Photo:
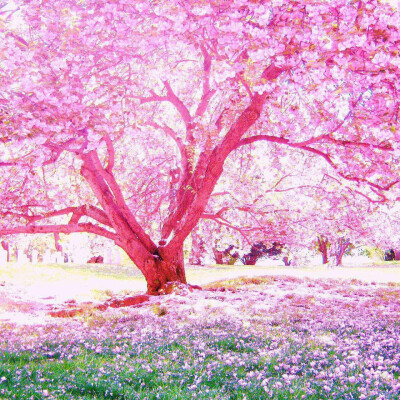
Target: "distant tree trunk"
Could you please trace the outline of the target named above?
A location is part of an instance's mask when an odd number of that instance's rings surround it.
[[[204,245],[204,241],[201,236],[201,235],[198,234],[196,230],[195,230],[191,233],[192,241],[192,247],[191,252],[189,258],[189,264],[194,265],[204,265],[204,256],[205,250]]]
[[[216,264],[223,264],[223,258],[224,252],[216,249],[216,248],[213,247],[213,251]]]
[[[238,253],[234,253],[234,254],[229,253],[229,260],[227,262],[228,265],[234,265],[239,258],[239,254]]]
[[[242,257],[242,261],[244,265],[255,265],[259,257],[258,255],[253,253],[248,253],[250,254],[247,254]]]
[[[335,257],[336,259],[336,266],[341,266],[342,264],[342,260],[343,256],[349,248],[350,246],[350,241],[349,239],[339,238],[337,245]]]
[[[241,258],[243,264],[248,265],[255,265],[259,258],[261,258],[266,255],[272,254],[273,249],[277,250],[276,249],[274,245],[271,249],[267,249],[267,248],[263,242],[257,242],[252,245],[249,253],[245,255]]]
[[[231,253],[235,246],[231,245],[223,251],[217,250],[214,246],[213,251],[216,263],[219,264],[223,264],[234,265],[238,258],[239,258],[239,254],[237,252]]]
[[[321,253],[322,257],[322,262],[323,264],[327,264],[329,262],[328,253],[329,242],[327,238],[321,235],[318,235],[317,239],[318,241],[318,251]]]
[[[291,264],[291,260],[290,262],[289,256],[285,256],[282,258],[282,262],[283,261],[285,266],[290,266]]]
[[[7,253],[7,262],[10,262],[10,253],[9,244],[7,242],[3,241],[2,240],[1,245],[3,248]]]

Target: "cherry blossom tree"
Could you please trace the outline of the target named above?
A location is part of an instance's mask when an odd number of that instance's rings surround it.
[[[358,184],[361,193],[375,201],[384,201],[388,192],[398,181],[395,165],[398,161],[399,69],[400,15],[387,4],[374,0],[320,2],[316,0],[220,1],[83,0],[16,0],[18,10],[3,8],[1,31],[0,157],[2,196],[0,234],[89,232],[112,240],[125,251],[145,276],[150,294],[157,294],[167,282],[186,282],[183,258],[183,243],[206,213],[206,207],[224,170],[225,162],[239,150],[260,141],[266,159],[276,147],[280,158],[285,158],[290,148],[319,156],[337,178]]]
[[[315,189],[312,196],[308,196],[307,205],[301,215],[306,224],[300,223],[296,234],[307,247],[315,247],[321,254],[323,264],[329,263],[329,256],[334,256],[336,265],[341,265],[343,256],[350,250],[353,245],[384,245],[388,243],[387,215],[384,211],[388,204],[379,200],[372,201],[351,185],[346,185],[326,174],[322,182]],[[302,197],[305,193],[299,193],[298,198]],[[314,240],[314,246],[309,242]]]

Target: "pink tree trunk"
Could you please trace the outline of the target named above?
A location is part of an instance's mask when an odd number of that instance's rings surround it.
[[[329,242],[327,238],[319,234],[317,239],[318,241],[318,251],[321,253],[322,257],[322,262],[323,264],[327,264],[329,260],[328,256],[328,252]]]
[[[350,246],[350,240],[348,239],[341,238],[338,240],[337,247],[335,256],[336,260],[336,266],[341,266],[342,264],[342,260],[343,256],[349,248]]]

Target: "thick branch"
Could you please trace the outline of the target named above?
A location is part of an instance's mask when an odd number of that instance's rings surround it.
[[[209,158],[205,171],[200,170],[203,176],[199,176],[196,170],[193,180],[199,182],[199,187],[193,195],[191,200],[187,202],[181,202],[175,216],[175,227],[178,223],[181,227],[168,246],[174,247],[183,241],[190,231],[194,228],[203,212],[210,196],[219,178],[223,171],[223,165],[227,157],[236,146],[243,134],[248,131],[253,124],[258,120],[267,97],[267,94],[255,94],[249,107],[246,108],[229,130],[221,144],[214,149]],[[172,225],[167,232],[162,232],[168,235],[172,232]]]
[[[202,164],[194,172],[192,180],[195,184],[195,188],[189,188],[186,201],[181,200],[176,211],[169,219],[163,228],[162,237],[170,239],[166,246],[166,248],[174,252],[175,247],[180,246],[188,235],[196,225],[204,210],[214,188],[223,171],[223,166],[225,161],[228,156],[236,147],[241,138],[255,123],[259,119],[269,93],[256,93],[252,98],[249,105],[240,115],[235,122],[230,128],[222,141],[211,153],[205,157],[204,153],[200,156],[198,164]],[[271,65],[266,68],[262,74],[262,78],[266,81],[271,81],[279,77],[285,70]],[[175,230],[175,236],[170,235]],[[205,162],[205,168],[202,166]]]
[[[87,216],[106,226],[111,227],[111,224],[106,214],[101,210],[91,205],[86,205],[78,207],[67,207],[63,209],[58,210],[54,210],[49,212],[38,215],[20,214],[9,212],[4,213],[1,215],[12,215],[12,216],[26,219],[28,223],[32,223],[46,219],[70,214],[72,213],[69,224],[73,225],[77,224],[82,216]]]
[[[105,213],[100,209],[91,205],[87,205],[77,208],[76,212],[74,212],[69,222],[69,224],[71,224],[78,223],[80,219],[82,216],[86,216],[91,218],[102,224],[107,226],[112,227],[111,223],[109,219]]]
[[[123,198],[122,193],[112,174],[105,171],[101,165],[96,152],[92,151],[82,155],[83,165],[81,171],[82,176],[87,180],[100,203],[104,211],[109,219],[112,226],[121,237],[127,236],[126,239],[136,243],[131,245],[138,249],[138,253],[142,253],[141,245],[149,252],[152,253],[156,250],[156,246],[138,223],[128,208]]]
[[[155,245],[150,238],[139,224],[134,216],[131,212],[126,203],[121,190],[118,184],[115,179],[113,174],[104,170],[97,155],[94,151],[92,154],[92,162],[95,169],[101,176],[106,182],[114,197],[115,203],[119,210],[144,246],[151,252],[153,252],[157,249]]]

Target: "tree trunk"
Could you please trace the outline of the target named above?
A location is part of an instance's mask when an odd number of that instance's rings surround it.
[[[174,282],[187,284],[184,266],[184,260],[183,245],[176,252],[172,253],[166,252],[164,248],[161,247],[156,250],[155,254],[149,256],[141,266],[137,265],[145,277],[147,284],[147,294],[152,295],[157,295],[161,294],[166,285],[166,284]],[[131,254],[125,249],[124,249],[133,261],[137,260],[137,254]]]
[[[242,256],[242,261],[244,265],[255,265],[258,259],[258,255],[249,254]]]
[[[1,245],[3,248],[7,253],[7,262],[10,262],[10,253],[9,244],[7,242],[3,241],[2,240]]]
[[[339,251],[338,251],[335,256],[336,260],[336,266],[341,266],[342,264],[343,253],[342,253]]]
[[[214,254],[215,259],[217,264],[221,264],[234,265],[237,260],[238,260],[239,256],[238,252],[231,253],[234,248],[232,245],[222,251],[216,249],[215,247],[212,249]]]
[[[196,229],[191,233],[192,241],[192,246],[190,255],[189,260],[189,264],[194,265],[204,265],[204,255],[205,251],[204,242],[201,236],[197,233]]]
[[[291,261],[289,260],[289,256],[285,256],[282,258],[282,262],[283,261],[285,266],[289,266],[291,265]]]
[[[224,252],[216,249],[216,248],[213,247],[212,249],[214,254],[214,259],[215,257],[216,264],[221,264],[225,263],[223,261]]]
[[[328,257],[328,243],[329,243],[327,238],[323,236],[319,235],[318,236],[318,251],[321,253],[322,257],[322,262],[323,264],[327,264],[329,260]]]
[[[350,240],[348,239],[340,238],[338,241],[337,248],[335,256],[336,260],[336,266],[341,266],[342,264],[342,260],[343,256],[350,246]]]

